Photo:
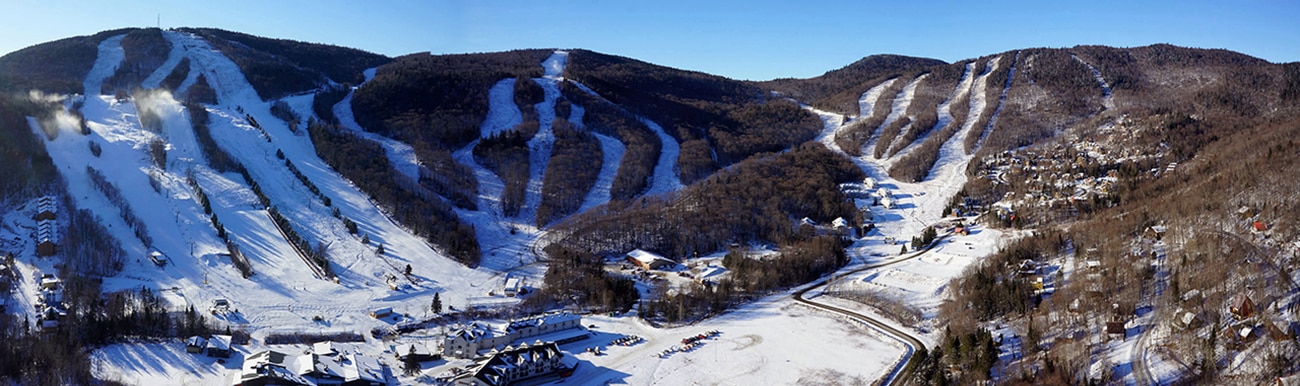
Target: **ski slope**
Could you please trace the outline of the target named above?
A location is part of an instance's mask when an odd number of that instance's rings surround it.
[[[269,199],[313,246],[323,248],[339,281],[317,280],[312,269],[278,231],[251,189],[238,174],[217,172],[207,166],[184,107],[167,92],[153,92],[125,100],[99,95],[100,86],[122,61],[121,36],[105,40],[83,86],[86,91],[82,111],[87,120],[91,135],[81,135],[75,120],[62,120],[56,136],[44,143],[65,180],[77,207],[95,212],[126,251],[126,266],[119,275],[104,280],[104,291],[137,290],[142,286],[164,291],[173,309],[193,305],[203,310],[214,298],[229,298],[240,312],[218,319],[217,323],[246,328],[256,337],[278,331],[362,331],[393,323],[370,318],[366,311],[383,305],[421,317],[433,292],[439,292],[447,305],[462,307],[485,293],[496,272],[486,269],[473,270],[454,262],[390,219],[368,197],[317,157],[309,137],[291,132],[286,124],[270,114],[270,102],[262,101],[234,63],[196,36],[165,30],[164,35],[173,44],[168,63],[189,57],[192,79],[203,73],[217,93],[219,103],[204,107],[210,115],[211,132],[218,145],[245,166]],[[256,273],[245,280],[232,265],[226,249],[186,180],[191,175],[211,200],[213,210]],[[113,204],[91,185],[85,166],[91,165],[121,190],[126,205],[148,226],[149,245],[136,238]],[[275,152],[280,151],[332,202],[328,207],[289,171]],[[159,138],[167,141],[167,162],[161,168],[152,163],[147,144]],[[137,116],[142,109],[157,112],[163,122],[157,133],[142,127]],[[359,235],[350,235],[333,212],[355,221],[372,244],[362,245]],[[144,258],[149,247],[168,255],[170,263],[160,268]],[[97,158],[88,151],[91,140],[101,145],[103,153]],[[387,277],[398,277],[399,290],[390,289]],[[408,279],[400,273],[408,263],[414,272]],[[163,65],[146,80],[173,69]],[[376,254],[374,247],[383,244],[386,254]],[[260,130],[253,126],[249,117],[261,124]],[[43,129],[33,120],[33,131]]]
[[[412,146],[403,142],[364,130],[355,120],[351,102],[355,91],[375,76],[377,68],[372,68],[364,71],[365,81],[360,85],[356,86],[339,102],[333,106],[332,111],[341,126],[362,138],[369,140],[378,144],[383,148],[390,163],[398,172],[414,181],[418,181],[420,176],[420,163]],[[307,104],[308,112],[311,105]]]
[[[525,193],[525,200],[518,217],[525,223],[536,223],[536,212],[541,203],[541,199],[545,170],[550,161],[555,140],[553,129],[553,122],[556,117],[555,105],[560,96],[559,84],[563,81],[562,76],[569,52],[561,51],[556,51],[542,63],[544,74],[543,78],[533,80],[544,90],[544,100],[534,106],[537,112],[539,121],[539,130],[528,142],[530,159],[529,176]]]
[[[915,93],[917,86],[930,74],[926,73],[919,76],[905,85],[895,97],[892,103],[890,112],[882,123],[872,131],[871,135],[861,148],[863,154],[874,154],[874,150],[884,129],[889,126],[903,116],[906,112],[914,98]]]
[[[617,139],[600,133],[590,132],[596,137],[599,143],[603,157],[601,169],[598,173],[597,179],[593,187],[584,198],[583,203],[577,212],[580,213],[608,202],[611,198],[611,189],[619,166],[626,151],[626,147]],[[585,110],[581,105],[571,104],[570,122],[578,129],[586,130],[583,120]]]

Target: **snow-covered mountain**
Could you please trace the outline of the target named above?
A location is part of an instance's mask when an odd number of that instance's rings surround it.
[[[124,29],[37,45],[0,58],[0,121],[1,193],[0,251],[21,255],[15,269],[26,278],[54,272],[100,278],[103,293],[152,289],[176,310],[230,300],[237,311],[213,316],[260,339],[278,333],[384,331],[428,317],[432,297],[459,310],[528,304],[498,291],[507,278],[523,279],[528,289],[561,288],[546,299],[600,309],[628,309],[627,293],[657,300],[670,298],[602,270],[598,259],[641,247],[681,260],[742,248],[776,246],[791,257],[826,246],[815,243],[833,223],[876,232],[833,248],[838,260],[783,271],[764,278],[788,287],[839,269],[850,260],[898,252],[892,241],[905,240],[951,218],[954,209],[987,210],[994,203],[1038,215],[1039,225],[1165,195],[1159,177],[1192,163],[1207,173],[1227,173],[1215,154],[1241,154],[1239,147],[1270,135],[1266,124],[1291,125],[1299,112],[1300,74],[1295,64],[1274,64],[1222,50],[1195,50],[1162,45],[1125,49],[1089,46],[1017,50],[949,64],[929,59],[877,55],[814,79],[745,82],[577,49],[524,50],[481,54],[386,57],[348,48],[258,37],[211,29]],[[62,240],[48,259],[37,241],[38,196],[56,197]],[[1053,146],[1066,163],[1039,170],[1021,152]],[[923,281],[946,282],[979,257],[953,252],[962,257]],[[1269,206],[1245,189],[1232,189],[1232,206]],[[869,197],[848,193],[865,179],[890,191]],[[28,297],[7,308],[35,316],[40,306]],[[369,316],[382,307],[408,316],[399,322]],[[117,246],[92,245],[85,232],[106,234]],[[1270,139],[1270,154],[1294,154],[1292,147]],[[774,289],[737,279],[736,291]],[[920,301],[932,320],[940,302]],[[997,242],[983,239],[977,252],[991,253]]]

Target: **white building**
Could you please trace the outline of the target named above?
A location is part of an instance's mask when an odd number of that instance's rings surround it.
[[[496,326],[476,322],[454,330],[446,335],[443,342],[442,353],[444,357],[468,358],[477,356],[479,351],[508,345],[516,341],[552,333],[581,327],[581,320],[580,316],[566,312],[548,314],[512,321],[504,325]]]

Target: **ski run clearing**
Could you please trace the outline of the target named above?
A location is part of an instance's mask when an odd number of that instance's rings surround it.
[[[482,265],[474,270],[457,263],[390,219],[373,201],[319,158],[303,129],[296,133],[269,112],[273,101],[263,101],[234,63],[197,36],[165,30],[173,49],[166,62],[145,81],[154,86],[185,57],[192,63],[182,91],[204,73],[217,95],[218,104],[206,106],[215,143],[246,167],[271,203],[313,247],[320,245],[338,278],[324,278],[285,238],[242,175],[208,168],[184,106],[163,90],[121,100],[99,93],[101,84],[123,62],[122,35],[105,40],[84,85],[84,95],[67,97],[67,107],[80,100],[91,134],[82,135],[76,121],[63,111],[53,128],[30,119],[33,131],[41,135],[77,206],[97,214],[128,255],[120,275],[104,279],[104,291],[155,289],[176,309],[192,306],[203,311],[216,299],[230,299],[234,312],[209,317],[212,323],[252,332],[252,343],[238,346],[227,362],[185,352],[184,342],[126,342],[100,348],[92,354],[96,376],[129,384],[230,384],[243,357],[266,348],[301,353],[307,346],[265,345],[267,335],[286,333],[357,333],[366,341],[338,344],[339,350],[377,358],[389,368],[386,378],[393,384],[425,383],[451,367],[468,365],[468,360],[426,362],[418,376],[404,376],[392,353],[396,347],[413,344],[435,345],[439,330],[417,331],[390,341],[377,341],[368,332],[427,317],[431,298],[438,292],[444,305],[460,309],[517,302],[515,297],[488,296],[507,277],[522,277],[527,287],[540,285],[545,266],[537,263],[533,249],[545,233],[531,225],[553,139],[549,129],[568,53],[558,51],[543,63],[546,75],[534,80],[545,90],[545,100],[537,106],[543,128],[528,146],[534,148],[526,209],[515,219],[502,218],[500,200],[503,182],[472,159],[473,143],[453,153],[454,159],[472,168],[480,186],[477,211],[457,209],[458,216],[475,226],[483,253]],[[867,384],[885,377],[900,364],[906,348],[894,337],[846,317],[795,303],[790,289],[687,327],[655,328],[629,316],[589,315],[581,321],[591,338],[560,346],[580,363],[569,384]],[[897,257],[900,244],[940,221],[945,203],[963,186],[970,156],[960,146],[984,110],[986,79],[1001,61],[995,57],[984,74],[965,74],[953,96],[971,94],[970,119],[944,147],[930,178],[917,184],[891,180],[880,162],[868,156],[852,159],[881,187],[891,191],[898,204],[890,209],[864,202],[877,228],[853,243],[848,271]],[[879,288],[923,309],[924,321],[909,327],[886,321],[930,344],[937,340],[935,313],[951,278],[998,247],[1002,233],[977,227],[968,235],[946,237],[932,250],[906,262],[841,277],[808,297],[869,315],[880,314],[870,307],[824,294],[827,289]],[[367,132],[352,119],[350,94],[332,109],[344,128],[383,146],[391,162],[404,175],[417,178],[420,165],[410,145]],[[503,79],[489,90],[489,113],[481,127],[481,138],[500,133],[520,123],[523,115],[513,101],[514,79]],[[664,143],[647,195],[671,192],[683,187],[674,170],[680,147],[656,122],[640,118]],[[585,196],[582,211],[604,204],[626,147],[616,139],[597,134],[605,159],[594,188]],[[211,200],[213,211],[256,272],[246,280],[232,265],[227,250],[187,181],[190,175]],[[94,168],[121,191],[126,205],[148,225],[149,245],[137,238],[112,202],[94,187],[86,168]],[[55,271],[53,259],[35,257],[35,245],[24,243],[17,268],[24,279]],[[842,155],[832,138],[851,122],[838,114],[816,111],[826,125],[818,140]],[[4,214],[1,239],[13,239],[15,230],[34,226],[29,208]],[[681,338],[713,330],[721,333],[692,349],[663,356],[655,355],[681,344]],[[895,99],[887,123],[904,113],[922,76],[912,80]],[[896,78],[869,89],[861,98],[862,117],[868,115],[880,95]],[[301,117],[311,116],[311,94],[283,98]],[[157,166],[148,154],[150,141],[167,140],[167,161]],[[144,109],[162,117],[156,132],[139,123]],[[290,162],[322,192],[317,196],[284,166]],[[168,265],[156,266],[146,256],[152,246],[170,258]],[[629,348],[610,343],[631,334],[646,340]],[[575,104],[568,119],[581,130],[584,110]],[[35,315],[34,305],[20,300],[10,311]],[[391,307],[395,317],[373,318],[371,310]],[[341,219],[356,221],[361,234],[349,234]],[[21,294],[37,293],[32,280],[22,280]],[[90,154],[90,141],[102,146],[101,156]],[[601,347],[603,354],[585,352],[590,347]],[[942,124],[952,117],[941,108]],[[408,264],[415,269],[410,276],[402,274]]]

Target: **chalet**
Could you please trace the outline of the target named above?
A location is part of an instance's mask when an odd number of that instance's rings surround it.
[[[969,235],[969,229],[965,227],[962,227],[958,226],[960,227],[955,227],[952,232],[953,234],[966,236],[964,235]]]
[[[1236,319],[1240,320],[1252,317],[1255,313],[1255,305],[1248,295],[1244,294],[1237,294],[1230,299],[1229,311]]]
[[[626,261],[644,269],[651,270],[656,270],[665,268],[669,268],[675,265],[674,262],[654,253],[640,249],[636,249],[628,253],[625,257]]]
[[[229,358],[232,352],[231,345],[232,337],[229,335],[212,335],[206,342],[206,354],[212,357]]]
[[[379,385],[387,384],[384,366],[376,359],[353,353],[338,353],[327,355],[309,353],[294,355],[269,350],[252,354],[245,358],[241,371],[234,381],[234,385],[249,385],[253,386],[270,385],[341,385],[346,386]]]
[[[1197,289],[1191,289],[1184,293],[1181,297],[1182,301],[1186,303],[1198,303],[1202,301],[1202,296],[1201,292]]]
[[[304,367],[300,360],[303,356],[294,356],[276,351],[268,350],[252,354],[245,358],[240,374],[234,380],[234,386],[253,386],[276,385],[305,386],[317,386],[316,382],[308,379],[299,373],[299,369]]]
[[[1167,231],[1167,227],[1160,225],[1154,225],[1147,228],[1144,233],[1147,237],[1157,241],[1161,240]]]
[[[57,204],[53,196],[43,196],[37,200],[37,212],[33,219],[39,221],[48,220],[55,220],[57,213]]]
[[[1267,231],[1268,227],[1264,222],[1258,221],[1254,221],[1251,226],[1252,232],[1261,233]]]
[[[422,362],[441,359],[441,355],[434,353],[426,346],[422,344],[402,344],[396,346],[394,350],[395,358],[399,361],[404,362],[411,356],[415,356],[415,361]]]
[[[1193,329],[1198,328],[1203,325],[1204,322],[1198,314],[1189,311],[1185,311],[1180,313],[1176,312],[1176,316],[1172,323],[1174,327],[1181,329]]]
[[[889,197],[884,197],[880,199],[881,205],[887,209],[894,209],[897,205],[897,201],[891,196]]]
[[[1121,321],[1109,321],[1111,322],[1106,322],[1105,327],[1106,334],[1109,336],[1118,335],[1118,337],[1122,339],[1126,339],[1126,332],[1125,323]]]
[[[493,350],[488,356],[476,359],[474,364],[468,367],[466,372],[455,379],[454,385],[475,386],[492,386],[507,385],[517,382],[552,375],[566,376],[572,373],[573,368],[565,365],[563,359],[564,355],[554,342],[543,343],[539,341],[530,346],[526,343],[514,348],[508,347],[500,351]]]
[[[1282,320],[1274,320],[1269,322],[1265,323],[1265,328],[1267,333],[1270,338],[1276,341],[1284,341],[1292,339],[1294,335],[1293,334],[1292,326],[1290,322]]]
[[[37,256],[52,256],[55,252],[58,240],[57,229],[57,224],[56,220],[43,220],[38,221],[37,242]]]
[[[509,344],[515,341],[572,329],[577,329],[581,327],[581,320],[580,316],[566,312],[560,312],[541,315],[512,321],[502,326],[492,326],[477,322],[456,329],[444,336],[442,351],[443,357],[469,358],[476,356],[479,351]]]
[[[1257,213],[1255,210],[1248,206],[1241,206],[1236,212],[1237,217],[1242,220],[1245,220],[1255,216]]]
[[[863,180],[863,186],[867,189],[876,189],[878,186],[877,181],[870,177],[868,177]]]
[[[195,354],[202,353],[207,345],[207,339],[200,336],[192,336],[186,340],[186,352],[188,353]]]

